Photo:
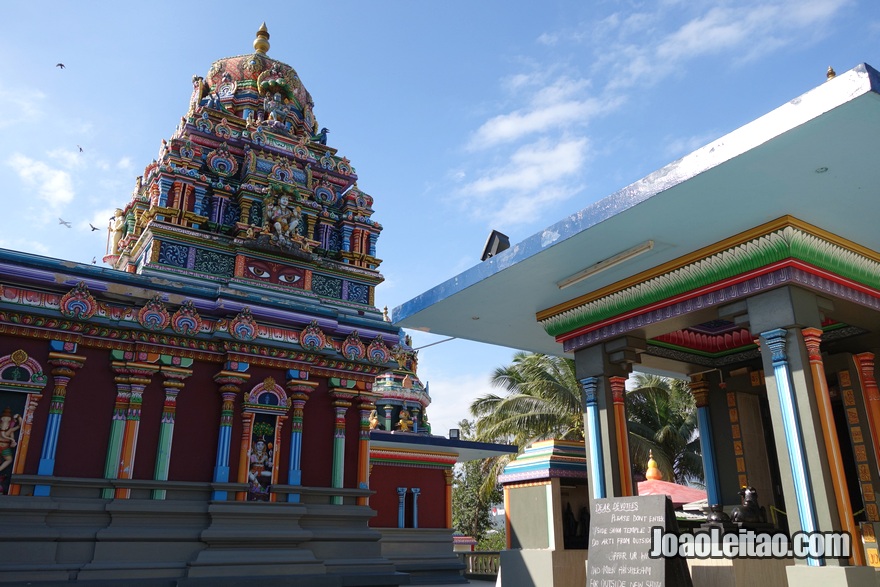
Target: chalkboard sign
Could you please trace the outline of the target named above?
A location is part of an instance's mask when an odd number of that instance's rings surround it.
[[[671,502],[668,497],[661,495],[596,499],[591,504],[589,551],[587,573],[587,587],[693,587],[685,560],[677,557],[667,559],[661,558],[653,559],[648,556],[651,549],[651,528],[659,526],[670,532],[678,532],[677,524]]]

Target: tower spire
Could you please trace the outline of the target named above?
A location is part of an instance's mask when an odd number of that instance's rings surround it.
[[[256,33],[256,37],[253,43],[253,46],[256,52],[262,54],[266,54],[270,46],[268,39],[270,38],[265,21]]]

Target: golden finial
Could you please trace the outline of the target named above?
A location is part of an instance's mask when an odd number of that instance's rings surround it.
[[[262,54],[266,54],[270,47],[269,40],[270,36],[267,29],[265,21],[256,34],[256,38],[253,43],[253,46],[256,52]]]
[[[830,65],[827,70],[826,77],[828,81],[836,76],[836,72],[834,70]]]
[[[388,308],[386,305],[383,310],[383,320],[387,322],[391,322],[390,317],[388,313]]]
[[[646,479],[653,480],[662,480],[662,473],[657,466],[656,462],[653,458],[652,452],[653,451],[649,450],[649,457],[648,466],[647,470],[645,474]]]

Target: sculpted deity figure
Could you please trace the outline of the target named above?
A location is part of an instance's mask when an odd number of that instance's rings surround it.
[[[111,255],[118,253],[118,245],[123,235],[125,223],[124,213],[122,209],[117,208],[114,213],[114,217],[110,222],[110,232],[107,253]]]
[[[22,419],[19,414],[12,414],[10,408],[7,407],[0,416],[0,472],[12,465],[16,444],[15,433],[20,429]]]
[[[268,219],[268,223],[273,229],[273,236],[284,243],[293,240],[297,237],[297,233],[301,217],[301,208],[292,206],[286,193],[277,197],[268,205],[266,210]]]
[[[249,452],[249,469],[248,478],[250,487],[249,492],[252,494],[263,494],[267,493],[272,480],[273,454],[272,450],[263,438],[258,438]],[[262,497],[250,498],[253,499],[263,499]]]
[[[369,429],[372,430],[379,428],[380,422],[378,417],[378,413],[376,409],[373,409],[369,416]]]
[[[399,414],[399,420],[397,424],[398,429],[403,432],[409,432],[411,429],[413,424],[413,420],[408,410],[402,408]]]
[[[268,120],[282,122],[286,119],[286,108],[282,97],[280,93],[277,92],[271,97],[267,95],[264,99],[264,110]]]

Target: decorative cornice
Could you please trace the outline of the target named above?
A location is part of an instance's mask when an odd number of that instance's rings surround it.
[[[725,280],[789,259],[799,260],[876,290],[880,288],[880,255],[874,252],[790,217],[785,217],[691,254],[584,297],[539,313],[537,317],[549,334],[562,338],[576,329],[634,311],[645,311],[653,304],[691,292],[723,287]]]

